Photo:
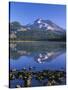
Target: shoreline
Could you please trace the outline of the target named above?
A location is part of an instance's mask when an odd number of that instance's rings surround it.
[[[25,40],[14,40],[10,41],[12,40],[8,41],[11,43],[12,42],[57,42],[58,44],[58,42],[62,43],[66,43],[66,41],[31,41],[27,40],[29,41]]]

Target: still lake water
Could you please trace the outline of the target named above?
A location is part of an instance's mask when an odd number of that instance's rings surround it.
[[[66,71],[66,53],[65,49],[66,51],[65,47],[65,45],[66,47],[65,42],[47,42],[41,41],[38,41],[34,42],[19,42],[15,43],[14,41],[14,43],[10,43],[10,70],[16,69],[17,70],[23,70],[21,69],[26,68],[28,71],[30,67],[31,67],[33,71],[37,71],[48,70],[53,70]],[[16,86],[16,82],[17,84],[20,83],[21,85],[21,81],[23,84],[23,81],[19,80],[14,80],[16,81],[12,81],[11,84],[13,88],[15,84]],[[37,81],[33,80],[33,84],[35,81],[35,85],[34,83],[35,87],[39,82],[37,84]]]

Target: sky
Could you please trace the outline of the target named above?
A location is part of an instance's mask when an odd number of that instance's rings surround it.
[[[30,3],[16,2],[10,2],[10,8],[9,6],[10,14],[9,12],[10,18],[10,22],[17,21],[21,23],[23,25],[29,24],[33,23],[36,19],[40,18],[46,20],[50,20],[61,27],[65,29],[66,29],[66,6],[64,5],[60,5],[48,4]]]

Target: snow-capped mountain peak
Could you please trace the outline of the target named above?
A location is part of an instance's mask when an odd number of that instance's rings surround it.
[[[57,25],[53,22],[50,20],[46,20],[39,18],[37,19],[33,22],[34,23],[26,26],[28,30],[45,30],[48,31],[46,30],[57,32],[63,32],[64,34],[65,30],[64,29]]]
[[[64,29],[60,27],[51,21],[49,20],[45,20],[40,18],[36,20],[35,20],[33,24],[31,25],[35,28],[48,30],[60,31],[64,31]]]
[[[41,18],[37,20],[37,24],[38,22],[39,24],[43,22],[40,22],[43,20]]]

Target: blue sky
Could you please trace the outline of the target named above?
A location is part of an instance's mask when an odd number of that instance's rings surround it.
[[[11,2],[10,5],[10,22],[15,21],[19,21],[22,25],[29,24],[33,23],[36,19],[41,18],[45,20],[50,20],[54,22],[56,24],[65,29],[66,27],[66,6],[64,5],[57,5],[49,4],[51,5],[47,4],[39,4],[35,3],[37,4],[33,3],[29,3],[17,2]]]

